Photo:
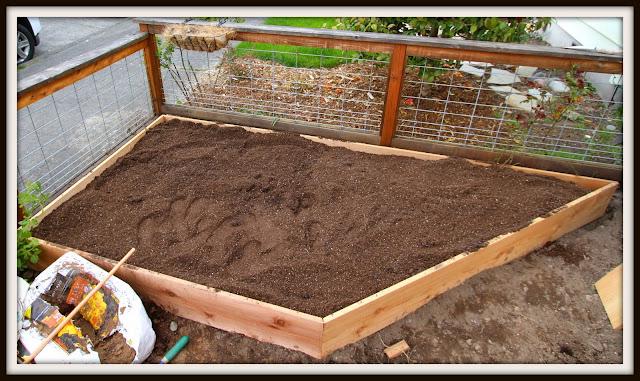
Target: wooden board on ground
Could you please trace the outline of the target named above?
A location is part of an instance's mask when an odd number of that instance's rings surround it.
[[[614,329],[622,329],[623,324],[622,320],[623,306],[622,298],[623,294],[622,279],[623,281],[623,267],[622,264],[612,270],[595,283],[595,287],[598,293],[609,319],[611,324]]]
[[[384,353],[386,354],[389,359],[393,359],[399,356],[400,354],[405,353],[410,349],[409,345],[407,344],[405,340],[401,340],[401,341],[388,347],[384,349]]]
[[[538,217],[523,229],[494,238],[474,253],[462,253],[441,263],[323,318],[211,288],[184,280],[130,265],[123,266],[118,276],[129,284],[139,293],[174,314],[228,331],[237,332],[259,340],[301,351],[317,358],[321,358],[342,347],[376,332],[419,308],[436,296],[454,287],[470,277],[484,270],[501,265],[518,258],[601,216],[618,186],[618,182],[515,166],[511,168],[522,172],[552,177],[578,184],[591,192],[555,210],[544,217]],[[36,215],[39,221],[89,184],[96,177],[130,151],[148,130],[165,121],[174,119],[211,124],[205,121],[168,115],[162,115]],[[370,154],[407,156],[423,160],[440,160],[448,156],[359,143],[339,141],[303,135],[307,139],[332,146],[338,146]],[[116,262],[99,256],[41,240],[42,253],[38,267],[43,268],[68,251],[72,250],[107,270]],[[254,133],[272,133],[267,129],[242,127]],[[484,165],[488,163],[470,160],[473,164]],[[221,124],[222,128],[235,125]]]

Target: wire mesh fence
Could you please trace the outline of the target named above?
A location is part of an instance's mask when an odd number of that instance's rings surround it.
[[[18,110],[17,132],[18,176],[18,191],[23,190],[28,182],[40,182],[44,192],[52,197],[64,190],[67,185],[124,142],[147,124],[153,116],[151,101],[142,50],[133,54],[42,99],[28,106]]]
[[[227,112],[243,113],[272,118],[306,122],[328,128],[352,130],[378,134],[384,105],[385,87],[388,68],[388,56],[371,56],[357,52],[326,49],[260,44],[236,43],[222,51],[208,52],[184,50],[178,47],[173,53],[171,62],[165,63],[162,71],[165,102],[190,108]]]
[[[584,74],[575,70],[565,71],[522,66],[496,65],[486,62],[465,62],[429,60],[410,56],[406,71],[396,136],[499,150],[537,154],[588,162],[622,165],[622,81],[620,76],[595,73]]]
[[[466,62],[408,57],[396,136],[470,146],[618,165],[622,165],[622,76],[507,65],[499,65],[488,62]],[[168,103],[196,109],[237,112],[309,123],[317,123],[329,128],[343,128],[375,133],[379,132],[383,110],[388,70],[388,56],[338,50],[252,43],[245,43],[211,53],[178,49],[163,72],[163,82]]]
[[[408,57],[395,137],[544,155],[583,161],[622,165],[622,78],[616,75],[492,64],[488,62],[465,62]],[[212,52],[175,49],[161,64],[165,103],[192,109],[239,113],[304,123],[325,128],[380,134],[389,66],[389,55],[321,48],[233,42],[228,48]],[[18,111],[18,189],[23,190],[28,182],[39,181],[48,194],[56,195],[76,178],[146,125],[154,117],[143,54],[139,51]]]

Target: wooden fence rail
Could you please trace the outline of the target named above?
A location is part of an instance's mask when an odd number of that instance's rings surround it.
[[[579,70],[603,73],[622,73],[622,56],[588,51],[529,45],[462,40],[321,29],[297,28],[276,26],[225,24],[236,31],[235,40],[242,41],[383,53],[390,53],[389,72],[383,114],[378,141],[380,145],[410,148],[418,150],[429,150],[436,153],[497,162],[502,161],[548,170],[555,170],[622,181],[622,172],[620,166],[553,158],[517,152],[502,152],[476,147],[447,144],[436,142],[417,142],[395,136],[407,57],[412,56],[476,61],[568,70],[576,66]],[[245,116],[199,110],[191,110],[181,106],[164,105],[161,110],[184,116],[206,119],[211,119],[214,115],[224,123],[243,123],[250,126],[263,127],[271,121],[259,116]],[[192,26],[212,24],[206,21],[175,18],[137,18],[142,30],[152,34],[162,34],[168,25],[185,24]],[[307,128],[321,135],[336,138],[336,132],[319,129],[307,123],[295,121],[301,128],[291,128],[290,123],[273,122],[272,129],[301,130]],[[353,139],[354,134],[339,130],[338,135],[343,134],[344,139]],[[366,138],[358,136],[360,141]]]
[[[138,34],[121,38],[116,40],[110,44],[92,51],[85,53],[47,69],[40,73],[28,77],[18,81],[17,108],[21,109],[41,99],[98,71],[146,47],[149,39],[147,33],[138,33]],[[145,55],[146,61],[149,55]]]
[[[622,73],[622,56],[586,51],[539,46],[372,33],[272,26],[239,25],[229,24],[236,32],[235,40],[373,52],[390,53],[389,73],[382,121],[378,141],[380,145],[390,145],[421,150],[427,149],[445,155],[460,155],[470,158],[490,161],[509,160],[512,164],[524,163],[528,166],[548,170],[568,171],[576,174],[606,178],[621,181],[622,173],[620,166],[565,159],[558,159],[521,153],[494,151],[477,147],[459,146],[437,142],[411,142],[404,138],[396,137],[397,117],[401,99],[404,73],[408,56],[422,56],[435,58],[458,59],[548,68],[571,69],[575,64],[580,70],[603,73]],[[156,52],[155,34],[162,33],[168,24],[185,24],[185,19],[161,18],[138,18],[141,33],[115,41],[108,46],[75,58],[37,75],[21,80],[18,85],[18,109],[22,108],[121,59],[137,50],[144,50],[145,62],[153,108],[157,115],[167,110],[162,82],[160,64]],[[236,116],[228,116],[236,122],[239,117],[248,126],[264,126],[265,121],[259,116]],[[171,111],[179,115],[205,118],[211,114],[203,110],[202,115],[196,115],[185,107],[171,106]],[[308,130],[341,138],[335,133],[308,126],[303,122],[293,121],[300,126],[293,130]],[[190,20],[187,25],[211,25],[208,21]],[[274,129],[286,124],[291,131],[290,123],[274,123]],[[347,140],[354,134],[340,131]]]

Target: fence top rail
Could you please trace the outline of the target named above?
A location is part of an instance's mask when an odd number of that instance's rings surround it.
[[[34,90],[65,76],[81,69],[105,57],[107,57],[119,51],[135,44],[145,39],[149,34],[145,32],[139,32],[139,33],[128,35],[117,39],[108,44],[90,51],[80,54],[56,65],[46,69],[39,73],[20,79],[17,84],[17,90],[18,96],[29,91]]]
[[[224,25],[239,32],[271,34],[286,36],[291,36],[358,41],[373,43],[395,44],[476,51],[530,55],[609,62],[622,62],[623,58],[621,54],[608,54],[591,50],[578,50],[566,48],[509,43],[467,40],[447,38],[400,35],[369,32],[358,32],[341,30],[304,28],[263,25],[238,24],[229,22]],[[218,23],[206,21],[181,18],[135,18],[134,21],[141,24],[158,25],[184,24],[189,25],[210,25]]]

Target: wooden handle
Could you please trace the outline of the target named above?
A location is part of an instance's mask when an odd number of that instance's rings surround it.
[[[99,291],[110,278],[126,261],[135,251],[135,248],[132,248],[111,270],[106,277],[83,298],[83,299],[57,326],[38,346],[30,355],[24,358],[24,363],[27,364],[31,362],[44,348],[51,340],[53,340],[60,331],[79,311],[97,291]]]

